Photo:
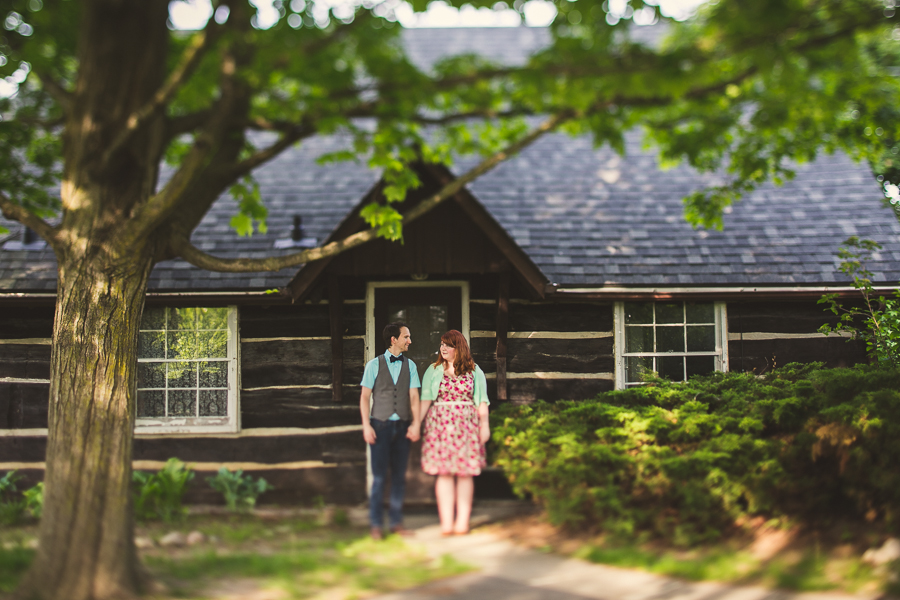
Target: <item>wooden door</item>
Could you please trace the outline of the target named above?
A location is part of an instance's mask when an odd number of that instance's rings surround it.
[[[399,321],[405,322],[410,329],[411,345],[405,355],[416,363],[420,379],[427,367],[436,360],[442,334],[451,329],[462,331],[462,299],[460,287],[432,288],[376,288],[375,293],[374,318],[377,355],[383,353],[386,348],[381,338],[383,329],[389,323]]]
[[[382,340],[382,330],[389,322],[404,321],[410,329],[411,345],[405,355],[415,362],[421,380],[425,370],[436,359],[440,344],[441,335],[450,329],[462,330],[462,292],[460,287],[375,288],[374,318],[377,355],[383,353],[386,348]],[[424,473],[421,468],[421,441],[412,444],[407,472],[406,503],[434,503],[434,477]],[[387,502],[389,487],[385,489]]]

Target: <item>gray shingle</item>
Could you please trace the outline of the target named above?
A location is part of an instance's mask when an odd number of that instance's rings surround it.
[[[796,166],[796,178],[781,187],[768,183],[726,212],[723,231],[694,230],[682,218],[682,197],[694,190],[725,181],[719,174],[699,174],[684,166],[661,172],[655,156],[644,151],[640,134],[627,134],[624,157],[606,147],[595,149],[590,138],[549,135],[472,184],[469,188],[552,281],[562,285],[702,285],[831,284],[848,280],[837,269],[836,250],[850,234],[873,238],[885,246],[868,267],[885,281],[896,282],[900,276],[900,224],[883,202],[881,191],[868,168],[843,155],[823,156],[813,162]],[[289,237],[293,214],[303,214],[306,235],[323,240],[379,178],[361,163],[316,164],[319,155],[350,146],[350,137],[335,135],[313,138],[290,150],[255,172],[269,212],[269,233],[240,239],[228,225],[237,205],[227,196],[218,200],[193,234],[193,242],[203,250],[222,257],[263,257],[278,253],[273,247],[275,240]],[[403,33],[414,60],[426,67],[440,58],[464,50],[478,51],[506,64],[521,63],[525,55],[547,43],[546,29],[486,29],[410,30]],[[177,260],[157,264],[150,281],[151,290],[199,289],[230,290],[265,289],[284,286],[297,270],[292,268],[273,273],[236,274],[204,272]],[[52,290],[55,286],[56,271],[52,250],[36,251],[0,251],[0,290]],[[459,174],[474,163],[474,159],[462,159],[453,169]]]

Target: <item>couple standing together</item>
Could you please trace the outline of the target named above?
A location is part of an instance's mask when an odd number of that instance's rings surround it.
[[[479,475],[486,464],[484,446],[489,438],[488,401],[484,372],[474,363],[466,338],[458,331],[451,330],[442,335],[438,359],[429,366],[420,382],[415,363],[403,355],[411,343],[409,327],[397,321],[386,326],[382,334],[387,348],[384,354],[368,362],[363,375],[360,402],[364,438],[370,448],[372,479],[370,495],[370,518],[372,538],[383,538],[383,498],[388,471],[391,475],[389,510],[390,532],[405,535],[409,533],[403,526],[402,511],[405,488],[405,476],[411,442],[418,441],[424,424],[422,452],[422,468],[425,473],[437,476],[435,490],[441,527],[444,535],[468,533],[474,490],[473,476]]]

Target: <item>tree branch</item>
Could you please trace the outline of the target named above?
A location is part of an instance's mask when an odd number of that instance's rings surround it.
[[[182,115],[174,116],[168,118],[166,128],[166,139],[170,141],[180,135],[192,132],[202,126],[213,113],[213,108],[209,108]]]
[[[275,157],[295,143],[314,134],[317,130],[309,124],[302,123],[285,130],[283,134],[276,142],[245,159],[226,168],[227,176],[235,180]]]
[[[49,224],[31,211],[23,206],[14,203],[0,190],[0,210],[5,218],[16,221],[33,230],[51,245],[54,249],[58,242],[57,229]]]
[[[226,272],[246,272],[275,271],[336,255],[379,237],[376,229],[368,229],[321,247],[283,256],[258,259],[226,259],[213,256],[198,249],[185,238],[173,241],[174,250],[186,261],[193,265],[206,270]],[[533,143],[542,136],[558,128],[561,124],[577,115],[571,111],[553,116],[531,131],[527,135],[486,159],[463,175],[450,182],[433,196],[422,201],[403,216],[402,223],[405,225],[420,217],[457,193],[466,185]]]
[[[147,123],[150,118],[165,108],[177,92],[191,76],[204,56],[207,50],[217,38],[222,29],[212,17],[208,22],[205,29],[194,36],[181,58],[180,62],[160,88],[147,103],[129,116],[124,129],[122,129],[106,150],[101,164],[108,165],[113,155],[133,138],[132,137]]]

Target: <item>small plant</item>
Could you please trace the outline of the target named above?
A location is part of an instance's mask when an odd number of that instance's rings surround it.
[[[25,501],[25,509],[30,515],[36,519],[40,519],[42,514],[44,495],[44,482],[39,482],[33,487],[23,492],[23,496]]]
[[[826,294],[819,300],[819,304],[827,304],[827,309],[839,316],[839,322],[833,327],[827,324],[819,328],[820,333],[843,332],[849,333],[852,339],[862,339],[866,344],[868,353],[878,361],[890,363],[894,368],[900,368],[900,290],[895,291],[895,298],[876,297],[874,288],[871,280],[872,274],[863,263],[882,246],[873,240],[861,240],[854,236],[847,239],[844,246],[839,249],[838,256],[842,261],[839,270],[853,278],[853,286],[861,293],[864,303],[862,308],[845,306],[837,301],[837,294]],[[859,327],[860,320],[865,325],[865,329]]]
[[[134,508],[135,516],[139,519],[150,519],[159,518],[167,522],[183,516],[185,511],[182,505],[182,499],[187,485],[194,477],[193,471],[184,463],[176,458],[170,458],[161,470],[155,473],[137,471],[133,472],[134,490]]]
[[[255,480],[250,476],[244,476],[242,469],[232,472],[223,466],[214,477],[206,478],[213,489],[223,494],[228,509],[232,511],[248,510],[253,508],[258,497],[265,492],[274,488],[262,478]]]
[[[24,500],[15,498],[17,491],[16,483],[20,478],[15,471],[8,471],[0,480],[0,523],[10,525],[14,524],[20,521],[23,515],[25,508],[25,504]]]

